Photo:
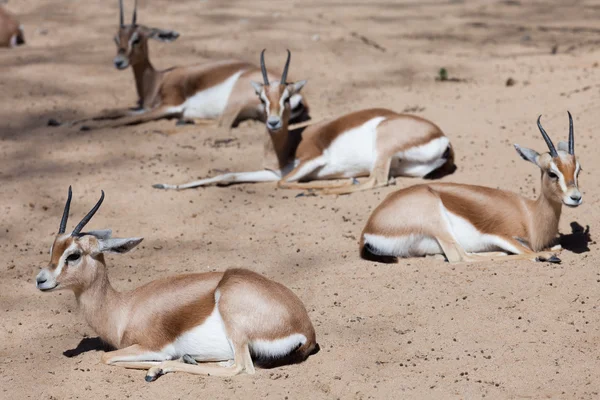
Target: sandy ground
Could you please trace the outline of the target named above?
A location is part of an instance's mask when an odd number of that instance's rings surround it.
[[[560,226],[565,247],[560,265],[526,262],[453,265],[431,259],[411,259],[389,266],[358,259],[357,238],[371,210],[391,191],[420,182],[416,179],[398,179],[397,186],[343,197],[294,197],[300,192],[277,190],[273,184],[249,184],[178,192],[154,190],[151,183],[180,182],[213,174],[215,169],[250,170],[260,167],[264,127],[249,121],[231,132],[232,143],[219,147],[213,126],[175,126],[173,121],[161,121],[133,127],[86,132],[45,126],[49,117],[65,120],[86,116],[108,107],[132,105],[136,101],[131,71],[116,71],[112,65],[118,8],[116,1],[12,0],[7,5],[25,23],[27,47],[0,51],[0,246],[4,260],[0,265],[0,397],[8,399],[243,398],[311,399],[426,398],[598,398],[600,357],[598,246],[594,240],[600,220],[595,131],[600,103],[599,28],[600,2],[584,1],[242,1],[140,0],[139,21],[151,26],[176,29],[183,35],[173,44],[151,43],[152,62],[159,68],[231,57],[257,62],[261,48],[268,48],[268,64],[277,69],[284,63],[286,47],[292,49],[291,77],[310,80],[305,89],[315,120],[363,108],[378,106],[413,112],[436,122],[454,142],[459,170],[443,180],[502,187],[534,198],[539,192],[539,171],[516,155],[511,143],[546,150],[534,121],[543,112],[546,128],[556,141],[567,138],[567,108],[575,115],[576,150],[584,170],[580,178],[585,203],[577,209],[564,209]],[[291,287],[306,304],[323,351],[302,364],[229,379],[170,374],[149,385],[143,379],[145,372],[102,366],[95,336],[78,313],[71,292],[41,293],[34,288],[34,276],[46,262],[70,183],[74,189],[73,220],[82,217],[105,189],[107,200],[89,227],[114,229],[116,235],[146,237],[139,249],[129,255],[107,257],[111,280],[117,289],[128,290],[158,277],[190,271],[221,270],[234,265],[250,268]],[[436,82],[434,78],[442,66],[461,82]],[[578,225],[591,227],[591,239],[572,231]]]

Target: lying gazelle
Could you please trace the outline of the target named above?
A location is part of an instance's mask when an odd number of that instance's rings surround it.
[[[25,44],[23,27],[16,18],[16,17],[2,7],[0,5],[0,47],[14,47]]]
[[[569,142],[559,142],[557,150],[538,119],[537,124],[550,152],[541,154],[515,144],[516,150],[522,158],[537,165],[541,170],[542,189],[539,198],[533,201],[508,191],[479,186],[448,183],[437,183],[418,185],[400,190],[389,195],[372,213],[362,233],[360,241],[360,251],[363,258],[389,262],[405,257],[443,254],[449,262],[478,261],[489,259],[534,259],[545,261],[561,262],[552,252],[544,251],[556,239],[562,204],[575,208],[582,203],[582,196],[578,188],[578,174],[582,170],[574,152],[573,118],[569,112]]]
[[[290,99],[299,94],[306,81],[287,83],[285,79],[290,61],[289,49],[282,81],[270,81],[266,72],[263,49],[260,60],[264,83],[251,83],[264,106],[266,114],[266,125],[269,136],[265,150],[264,170],[249,172],[239,172],[229,173],[180,185],[156,184],[154,188],[171,189],[184,189],[213,184],[226,184],[248,182],[278,181],[278,187],[296,189],[325,189],[323,193],[340,194],[386,186],[390,177],[403,176],[423,177],[448,173],[454,170],[453,151],[448,139],[435,124],[417,116],[396,113],[386,109],[368,109],[347,114],[335,119],[323,121],[307,127],[301,132],[288,129],[291,114]],[[342,183],[329,181],[313,182],[340,178],[353,178]],[[369,176],[366,181],[355,185],[355,177]]]
[[[125,253],[140,243],[142,238],[111,238],[111,230],[80,232],[99,208],[104,198],[104,191],[98,202],[70,234],[65,233],[72,194],[70,187],[59,230],[52,246],[50,264],[41,270],[36,279],[37,288],[43,291],[72,289],[88,323],[103,340],[118,350],[103,354],[102,363],[136,369],[149,369],[146,380],[152,381],[162,374],[178,371],[199,374],[230,376],[244,372],[254,374],[253,357],[257,365],[272,366],[300,362],[319,350],[313,326],[303,304],[291,290],[256,273],[243,269],[230,269],[226,271],[180,275],[156,280],[129,292],[116,292],[109,281],[103,253]],[[208,366],[196,362],[225,362]],[[181,358],[186,362],[170,361]]]
[[[227,130],[245,119],[255,119],[263,121],[264,107],[251,90],[250,82],[260,77],[260,70],[255,65],[245,62],[233,60],[218,61],[183,67],[176,67],[161,71],[156,71],[149,60],[148,39],[154,39],[166,42],[172,42],[180,36],[177,32],[138,25],[136,20],[137,0],[130,25],[124,25],[122,0],[120,0],[120,24],[115,40],[118,51],[113,63],[119,71],[132,66],[139,100],[136,108],[107,110],[92,119],[96,121],[109,120],[104,122],[90,123],[86,120],[79,120],[71,124],[86,122],[83,129],[129,125],[165,118],[177,118],[182,123],[191,122],[195,119],[218,119],[218,127]],[[309,120],[307,100],[299,93],[290,99],[293,123]],[[274,79],[275,75],[269,72],[269,76]]]

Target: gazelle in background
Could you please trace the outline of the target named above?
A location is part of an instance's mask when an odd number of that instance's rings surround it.
[[[16,18],[16,17],[2,7],[0,5],[0,47],[14,47],[25,44],[23,27]]]
[[[125,25],[124,21],[122,0],[119,0],[120,14],[119,29],[115,39],[118,51],[114,61],[115,68],[122,70],[130,66],[133,70],[139,100],[136,108],[106,110],[91,121],[111,120],[102,122],[92,123],[87,120],[76,121],[71,124],[86,122],[82,129],[120,126],[140,123],[165,118],[177,118],[183,123],[191,122],[195,119],[218,119],[218,126],[222,129],[228,130],[242,121],[248,119],[264,120],[264,107],[254,95],[250,86],[250,82],[259,78],[261,71],[254,65],[246,62],[233,60],[218,61],[183,67],[175,67],[160,71],[155,70],[149,59],[148,39],[153,39],[165,42],[172,42],[180,36],[176,31],[151,28],[137,24],[137,0],[135,5],[131,25]],[[294,123],[309,120],[306,98],[299,94],[290,99],[292,119]],[[275,75],[269,72],[271,79],[275,79]]]
[[[455,168],[453,150],[447,137],[435,124],[417,116],[396,113],[386,109],[368,109],[347,114],[335,119],[323,121],[307,127],[303,130],[290,131],[288,127],[292,111],[290,99],[299,94],[307,81],[287,82],[286,77],[290,62],[289,50],[281,81],[269,80],[262,50],[260,63],[263,74],[263,83],[252,82],[256,94],[264,106],[267,132],[269,136],[265,150],[265,170],[229,173],[180,185],[156,184],[154,188],[171,189],[184,189],[213,184],[278,181],[278,187],[294,189],[324,189],[325,194],[342,194],[386,186],[390,177],[403,176],[422,177],[453,172]],[[339,178],[352,178],[344,183],[325,181]],[[363,183],[355,184],[355,177],[369,176]]]
[[[578,188],[578,178],[581,168],[574,151],[574,137],[572,116],[569,112],[569,142],[559,142],[557,150],[538,119],[537,124],[550,152],[541,154],[533,150],[515,145],[518,154],[525,160],[537,165],[541,170],[541,193],[537,200],[531,200],[508,191],[479,186],[448,183],[437,183],[418,185],[392,193],[373,211],[362,233],[360,241],[360,251],[363,258],[385,261],[395,261],[397,257],[405,257],[443,254],[449,262],[520,259],[532,259],[555,262],[561,262],[556,256],[544,250],[556,240],[562,204],[577,208],[582,202],[582,196]]]
[[[244,372],[255,373],[253,358],[257,365],[272,366],[301,362],[319,350],[313,326],[303,304],[291,290],[256,273],[243,269],[230,269],[223,272],[196,273],[158,279],[129,292],[116,292],[109,282],[104,253],[125,253],[140,243],[142,238],[112,238],[110,230],[80,232],[99,208],[104,198],[104,191],[98,202],[71,233],[65,233],[72,194],[70,187],[59,230],[51,249],[51,259],[49,265],[41,270],[36,279],[37,288],[43,291],[71,289],[88,323],[105,342],[117,349],[103,354],[102,363],[136,369],[147,369],[146,381],[152,381],[164,373],[180,371],[196,374],[231,376]],[[197,362],[226,362],[218,364],[197,364]],[[182,358],[185,362],[173,361]]]

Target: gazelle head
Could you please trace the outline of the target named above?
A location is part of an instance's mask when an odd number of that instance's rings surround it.
[[[171,42],[175,40],[179,37],[179,33],[171,30],[164,30],[156,28],[151,28],[137,24],[137,0],[135,2],[131,25],[125,25],[124,21],[123,0],[119,0],[120,12],[120,18],[119,29],[114,39],[117,46],[117,54],[114,60],[114,64],[117,69],[125,69],[131,64],[136,64],[148,58],[148,47],[147,43],[148,39],[154,39],[166,42]]]
[[[83,291],[94,283],[105,271],[103,253],[107,252],[116,253],[124,253],[132,249],[141,242],[143,238],[129,238],[123,239],[111,238],[111,230],[104,230],[85,232],[80,232],[91,219],[99,208],[104,198],[103,190],[99,200],[89,213],[81,220],[71,233],[65,233],[72,194],[71,187],[69,187],[68,198],[64,210],[58,233],[50,250],[51,259],[49,264],[39,272],[36,278],[36,287],[42,291],[48,291],[62,289],[71,289],[77,293]]]
[[[557,202],[561,202],[570,207],[576,207],[582,203],[582,195],[578,188],[578,177],[581,167],[574,153],[574,138],[573,121],[570,112],[568,112],[569,122],[569,138],[568,142],[560,141],[557,150],[550,138],[540,123],[541,114],[536,123],[549,149],[549,152],[540,154],[533,150],[515,145],[516,150],[522,158],[535,164],[542,170],[542,190],[544,195],[548,198]]]
[[[261,53],[260,63],[263,77],[263,83],[252,82],[255,91],[265,108],[267,129],[271,132],[276,132],[280,131],[287,126],[291,119],[295,118],[305,111],[306,105],[302,103],[303,99],[300,92],[306,83],[306,80],[290,83],[286,82],[290,62],[291,54],[287,49],[287,58],[283,72],[280,81],[276,82],[269,82],[267,70],[265,65],[264,56],[265,49]]]

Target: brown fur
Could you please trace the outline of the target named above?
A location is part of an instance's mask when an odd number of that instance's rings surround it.
[[[261,73],[259,68],[250,63],[236,60],[227,60],[181,67],[175,67],[160,71],[155,69],[149,59],[148,41],[151,37],[154,29],[141,25],[126,25],[120,27],[116,37],[117,45],[117,56],[127,60],[133,71],[138,97],[138,106],[144,113],[134,113],[132,109],[118,109],[106,110],[91,120],[113,120],[106,123],[86,124],[87,129],[103,127],[114,127],[145,122],[162,118],[182,118],[182,114],[170,108],[182,105],[187,99],[196,94],[219,84],[238,72],[242,72],[233,88],[224,111],[219,117],[218,126],[227,130],[247,119],[257,119],[263,121],[260,102],[253,93],[250,81],[260,79]],[[130,47],[130,41],[133,35],[139,36],[139,43]],[[73,122],[73,124],[89,121],[85,119]],[[269,72],[270,78],[274,80],[276,75]]]
[[[508,191],[479,186],[448,183],[435,183],[424,185],[417,185],[403,189],[389,195],[372,213],[362,233],[359,247],[361,254],[365,253],[365,234],[374,234],[386,237],[399,237],[414,234],[420,234],[447,241],[439,211],[440,204],[450,212],[467,220],[481,233],[497,235],[518,248],[524,253],[541,251],[549,246],[556,238],[564,196],[577,189],[577,178],[575,172],[577,164],[574,156],[561,152],[558,157],[553,158],[547,153],[540,155],[536,161],[542,171],[542,187],[541,194],[537,200],[530,200]],[[550,178],[548,174],[552,161],[567,181],[567,193],[563,193],[558,181]]]
[[[60,274],[56,279],[59,289],[72,289],[88,323],[104,341],[118,349],[136,345],[147,351],[158,351],[174,341],[184,333],[203,323],[214,310],[216,289],[220,292],[219,310],[231,341],[235,343],[246,343],[254,339],[271,340],[281,338],[298,332],[306,336],[307,342],[299,351],[307,356],[315,350],[316,345],[314,329],[304,306],[298,297],[289,289],[256,273],[242,269],[229,269],[225,273],[215,272],[182,275],[155,280],[132,291],[122,293],[115,291],[109,281],[103,254],[98,252],[99,241],[93,236],[72,237],[68,235],[58,235],[54,243],[49,270],[55,271],[64,252],[74,242],[82,254],[81,260],[75,266],[64,265]]]

